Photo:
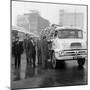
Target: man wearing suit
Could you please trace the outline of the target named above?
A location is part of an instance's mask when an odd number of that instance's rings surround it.
[[[42,64],[41,51],[41,40],[38,40],[37,43],[37,51],[38,63],[40,66]]]
[[[47,68],[48,62],[48,53],[49,55],[48,50],[48,43],[46,39],[46,36],[43,36],[43,39],[41,41],[41,49],[42,61],[42,68]]]
[[[19,40],[19,37],[16,37],[14,43],[13,42],[13,47],[15,59],[15,69],[18,68],[20,68],[21,59],[21,55],[23,52],[23,48],[22,44]]]
[[[26,35],[26,39],[24,41],[24,47],[26,55],[27,63],[27,64],[31,64],[32,62],[33,59],[33,65],[35,68],[35,52],[36,54],[35,49],[35,45],[32,39],[29,35]]]
[[[33,67],[35,67],[36,57],[36,44],[33,38],[31,37],[30,36],[30,40],[32,44],[31,45],[31,57],[33,61]]]
[[[28,41],[29,37],[27,33],[23,42],[23,45],[26,56],[27,64],[29,63],[28,56],[29,58],[28,49]]]

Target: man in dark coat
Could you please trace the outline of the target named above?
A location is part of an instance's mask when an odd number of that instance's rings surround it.
[[[33,38],[31,37],[30,36],[30,40],[32,44],[31,45],[31,57],[33,61],[33,65],[35,68],[36,56],[36,44]]]
[[[46,39],[46,36],[44,36],[41,42],[41,48],[42,60],[42,68],[47,68],[48,60],[48,43]]]
[[[29,57],[28,49],[29,45],[28,47],[28,41],[29,37],[27,33],[23,42],[23,45],[26,56],[27,63],[29,63],[28,57]]]
[[[32,39],[29,35],[27,35],[25,40],[24,41],[24,47],[26,55],[27,63],[27,64],[31,64],[32,62],[32,58],[33,60],[33,66],[35,66],[35,48],[34,43]]]
[[[37,40],[37,51],[38,63],[40,66],[42,64],[42,60],[41,53],[41,40]]]
[[[13,47],[15,59],[15,69],[18,68],[20,68],[21,59],[21,55],[23,52],[23,46],[21,42],[19,41],[19,37],[16,37],[16,38],[13,44]]]

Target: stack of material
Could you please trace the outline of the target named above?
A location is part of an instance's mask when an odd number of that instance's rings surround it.
[[[53,34],[55,30],[56,27],[58,27],[54,24],[54,25],[49,26],[51,27],[47,27],[41,31],[40,35],[41,39],[43,36],[46,36],[47,40],[49,40],[53,38]]]

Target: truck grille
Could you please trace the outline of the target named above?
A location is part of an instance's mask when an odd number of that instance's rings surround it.
[[[81,55],[85,55],[86,53],[86,51],[84,50],[76,50],[74,51],[65,51],[65,55],[68,56]]]
[[[71,43],[71,47],[81,47],[81,43]]]

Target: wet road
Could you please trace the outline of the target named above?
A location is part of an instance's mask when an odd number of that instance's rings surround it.
[[[23,88],[35,88],[39,87],[37,88],[50,87],[62,86],[77,85],[86,85],[87,83],[87,64],[84,65],[84,67],[78,67],[77,62],[75,61],[65,61],[65,63],[62,63],[61,67],[58,69],[51,69],[50,64],[50,63],[48,64],[49,68],[47,69],[42,69],[38,66],[35,68],[34,69],[32,65],[27,65],[26,67],[26,63],[25,56],[23,56],[22,59],[21,63],[21,67],[20,70],[14,70],[13,63],[12,65],[11,74],[12,72],[11,77],[11,87],[12,89]]]

